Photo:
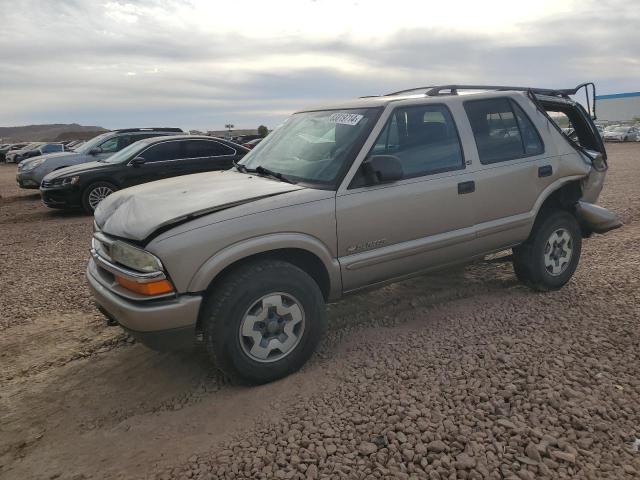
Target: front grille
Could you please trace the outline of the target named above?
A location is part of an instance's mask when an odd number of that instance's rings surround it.
[[[54,186],[54,182],[52,181],[47,181],[43,180],[41,184],[41,187],[48,188]]]

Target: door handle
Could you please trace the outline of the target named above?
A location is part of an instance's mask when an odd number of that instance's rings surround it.
[[[464,194],[471,193],[475,191],[475,182],[473,181],[468,181],[466,182],[462,182],[458,184],[458,194]]]
[[[553,167],[550,165],[545,165],[538,168],[538,177],[542,178],[543,177],[547,177],[552,175],[553,173]]]

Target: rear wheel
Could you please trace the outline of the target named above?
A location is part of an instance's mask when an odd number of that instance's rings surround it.
[[[306,272],[291,264],[277,260],[264,260],[244,265],[233,271],[217,284],[207,301],[203,313],[204,338],[207,349],[215,364],[230,377],[254,384],[266,383],[285,376],[299,369],[312,354],[325,329],[326,319],[324,300],[318,285]]]
[[[82,204],[85,211],[90,214],[93,214],[99,203],[118,189],[116,186],[108,182],[97,182],[88,186],[84,191],[82,197]]]
[[[514,257],[514,270],[518,279],[534,290],[541,291],[557,290],[563,286],[569,281],[576,269],[580,258],[582,238],[580,228],[574,216],[565,211],[555,211],[543,215],[534,225],[530,238],[522,245],[513,249]]]

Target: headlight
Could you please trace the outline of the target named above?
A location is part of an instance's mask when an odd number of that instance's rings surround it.
[[[44,163],[45,159],[39,159],[31,162],[23,167],[23,171],[30,171]]]
[[[133,246],[125,242],[120,241],[116,241],[111,245],[110,252],[111,258],[116,262],[129,267],[135,270],[143,272],[149,272],[162,271],[163,267],[159,259],[152,254],[141,249]]]
[[[71,177],[65,177],[60,179],[55,183],[60,183],[60,185],[64,186],[77,184],[80,178],[79,176],[73,176]]]

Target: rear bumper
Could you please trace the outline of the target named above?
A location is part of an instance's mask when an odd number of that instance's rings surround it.
[[[136,301],[124,298],[112,291],[108,275],[101,272],[92,258],[87,268],[86,276],[95,300],[102,312],[141,342],[151,348],[158,350],[173,350],[187,348],[194,345],[196,338],[196,325],[202,298],[198,295],[180,295],[166,299]]]
[[[576,208],[576,215],[582,227],[588,231],[601,234],[617,228],[621,227],[623,224],[617,216],[616,214],[604,208],[594,204],[582,201],[579,201]]]

